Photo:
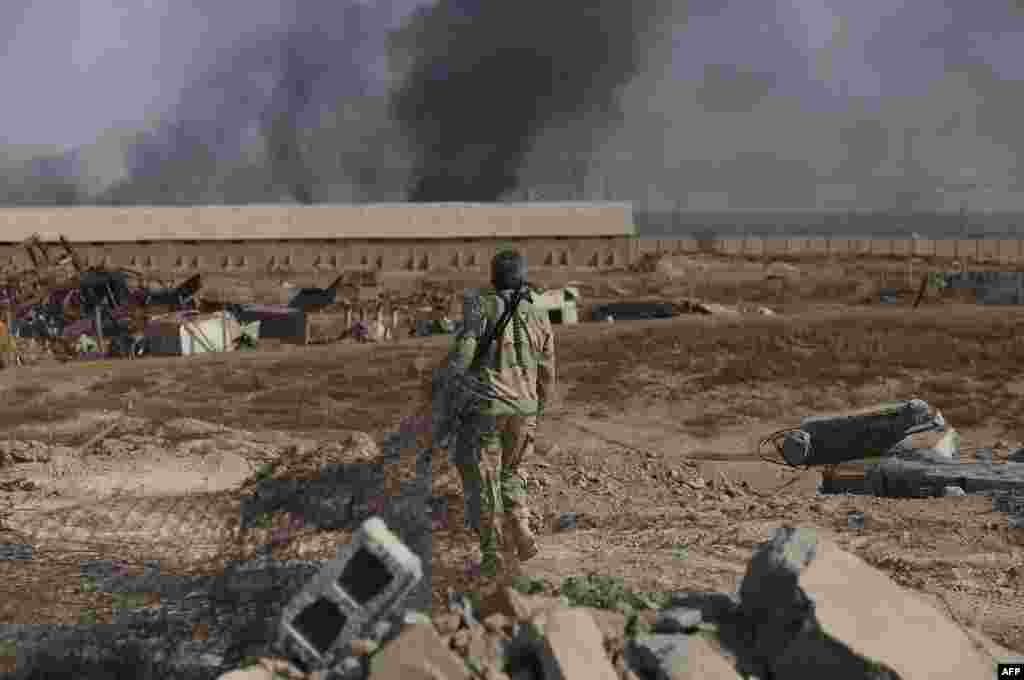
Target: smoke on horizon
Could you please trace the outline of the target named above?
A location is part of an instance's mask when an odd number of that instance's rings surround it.
[[[646,41],[651,28],[664,16],[663,1],[622,2],[618,0],[522,0],[512,3],[501,0],[443,0],[416,14],[393,41],[393,49],[409,61],[408,74],[393,98],[393,114],[412,145],[414,160],[409,199],[413,201],[494,201],[518,186],[520,169],[539,134],[547,127],[571,125],[585,117],[590,125],[617,117],[617,91],[643,69],[649,47]]]
[[[648,209],[730,210],[871,209],[875,210],[1024,210],[1018,159],[1024,149],[1016,118],[1024,69],[1017,49],[1024,36],[1024,14],[1009,7],[958,0],[867,0],[853,4],[830,0],[777,0],[769,3],[651,0],[633,2],[422,0],[251,3],[242,14],[228,5],[150,0],[127,10],[115,0],[97,0],[68,13],[65,3],[22,0],[0,5],[0,30],[8,45],[0,70],[9,96],[0,112],[0,203],[233,203],[410,200],[621,199]]]

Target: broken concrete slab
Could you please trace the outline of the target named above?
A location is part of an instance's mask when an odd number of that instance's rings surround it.
[[[814,605],[798,585],[799,573],[814,559],[816,552],[816,533],[812,530],[784,527],[775,531],[769,539],[757,547],[744,575],[739,590],[739,613],[753,637],[753,644],[747,645],[743,655],[746,667],[760,677],[763,669],[770,668],[773,660],[785,651],[794,635],[804,621],[813,615]]]
[[[541,614],[538,618],[543,619],[544,642],[540,654],[543,680],[575,680],[583,678],[590,680],[618,680],[618,675],[604,651],[602,634],[594,620],[587,612],[577,609],[558,608]]]
[[[660,611],[657,615],[654,627],[656,633],[682,633],[689,632],[697,628],[703,621],[703,616],[700,609],[676,607]]]
[[[688,636],[687,651],[687,662],[684,668],[675,675],[670,676],[670,680],[739,680],[741,677],[730,660],[725,657],[717,645],[710,641],[709,636],[698,634]]]
[[[392,680],[398,678],[405,680],[470,680],[470,673],[463,661],[446,647],[432,625],[421,624],[408,627],[392,642],[371,659],[369,680]]]
[[[940,413],[933,414],[927,402],[919,399],[911,399],[884,403],[858,412],[824,416],[811,416],[801,419],[799,429],[785,432],[782,438],[780,452],[787,463],[794,466],[837,465],[846,462],[881,456],[916,432],[945,429],[945,422]]]
[[[942,463],[920,460],[909,460],[902,458],[888,458],[866,467],[865,477],[872,492],[877,496],[890,497],[931,497],[940,495],[946,486],[958,486],[968,494],[994,490],[1019,490],[1024,494],[1024,466],[989,462],[958,462]]]
[[[568,602],[562,598],[539,595],[526,595],[510,587],[503,587],[484,597],[480,603],[478,615],[483,620],[496,613],[503,614],[515,620],[526,621],[544,612],[557,608],[567,606]]]
[[[1006,513],[1012,515],[1019,515],[1024,516],[1024,490],[1017,493],[1010,491],[999,491],[993,492],[993,506],[994,510]]]
[[[625,653],[628,665],[642,677],[658,680],[676,680],[682,677],[688,666],[688,651],[689,635],[677,634],[662,634],[642,635],[629,640],[625,648]]]
[[[822,629],[858,653],[891,666],[905,680],[945,677],[980,678],[991,677],[993,661],[980,652],[969,636],[943,613],[914,593],[901,587],[884,574],[826,538],[819,537],[815,558],[800,576],[800,587],[814,600],[817,619]]]

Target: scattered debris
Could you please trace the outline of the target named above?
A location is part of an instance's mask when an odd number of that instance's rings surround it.
[[[226,312],[203,314],[197,311],[183,311],[164,316],[160,316],[150,319],[144,330],[145,351],[153,355],[185,356],[202,353],[232,351],[237,347],[237,342],[241,335],[241,325],[235,316]]]
[[[829,416],[810,416],[802,419],[799,427],[774,432],[760,442],[759,449],[771,442],[785,463],[791,466],[833,466],[851,461],[894,455],[894,448],[915,433],[945,430],[946,424],[940,412],[932,414],[929,405],[920,399],[889,402],[858,412]]]
[[[547,290],[534,294],[533,299],[533,304],[542,310],[547,312],[552,324],[578,324],[578,307],[580,299],[580,291],[576,288],[568,286],[563,288]]]
[[[201,286],[201,276],[195,275],[176,287],[152,287],[142,274],[125,268],[83,267],[72,246],[61,236],[59,244],[63,254],[58,258],[51,257],[52,245],[43,242],[36,236],[23,243],[32,263],[28,268],[9,268],[0,274],[0,289],[8,309],[7,340],[7,355],[14,354],[17,360],[3,363],[29,363],[47,356],[65,360],[77,357],[133,357],[144,334],[143,330],[151,314],[193,309],[198,302],[197,294]],[[134,286],[129,286],[129,279],[134,279]]]
[[[863,512],[857,511],[850,511],[847,516],[847,524],[850,529],[864,529],[865,517]]]
[[[627,302],[609,303],[596,306],[592,309],[591,315],[593,320],[606,320],[610,318],[617,320],[636,320],[669,318],[679,315],[678,311],[672,303],[666,302],[653,302]]]
[[[976,641],[942,612],[812,530],[782,527],[755,548],[736,594],[680,591],[644,605],[644,597],[593,599],[567,578],[560,597],[526,594],[506,584],[481,595],[477,601],[449,590],[449,612],[432,618],[402,608],[402,597],[386,598],[415,578],[415,571],[397,567],[403,559],[390,557],[405,547],[374,519],[311,581],[283,615],[277,656],[255,659],[255,666],[221,675],[221,680],[270,679],[275,671],[309,679],[316,673],[359,680],[388,680],[399,677],[457,680],[554,680],[671,678],[810,677],[825,674],[868,680],[917,680],[952,672],[958,677],[980,677],[991,670],[992,660],[976,646]],[[932,639],[936,651],[925,660],[907,639]],[[365,593],[346,585],[361,577],[375,585]],[[353,615],[349,618],[322,614],[330,607]],[[385,558],[385,564],[371,564],[365,554]],[[639,610],[625,603],[635,599]]]

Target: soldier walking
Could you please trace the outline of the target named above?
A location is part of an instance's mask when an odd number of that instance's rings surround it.
[[[516,251],[502,251],[492,259],[492,288],[480,292],[477,310],[466,320],[455,342],[454,352],[460,369],[471,373],[501,398],[482,402],[465,422],[457,437],[455,458],[467,500],[469,525],[477,531],[482,555],[481,572],[486,576],[495,576],[511,568],[514,560],[525,561],[539,553],[536,539],[530,527],[525,481],[519,470],[522,463],[534,450],[538,418],[555,398],[555,358],[554,335],[547,313],[532,304],[526,279],[526,259]]]

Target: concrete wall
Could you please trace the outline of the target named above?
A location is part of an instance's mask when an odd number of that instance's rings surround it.
[[[759,258],[764,257],[818,257],[831,256],[845,258],[867,256],[905,258],[910,256],[987,263],[1024,264],[1024,242],[1017,240],[978,239],[974,240],[892,239],[859,239],[814,237],[788,238],[749,237],[744,239],[721,239],[713,243],[711,251],[725,255]],[[680,236],[676,238],[640,239],[643,244],[637,252],[658,252],[668,254],[693,254],[706,250],[694,238]]]
[[[317,205],[313,206],[270,205],[254,206],[134,207],[0,208],[0,240],[18,243],[36,233],[46,240],[55,240],[62,235],[74,243],[160,241],[251,241],[353,239],[393,240],[430,238],[467,239],[477,238],[616,237],[636,234],[631,205],[627,203],[574,203],[416,204]]]
[[[328,275],[346,270],[361,269],[400,272],[420,272],[444,270],[475,272],[485,271],[499,244],[516,247],[525,253],[532,267],[548,269],[604,269],[628,266],[636,257],[639,241],[622,236],[583,238],[483,239],[286,241],[192,242],[167,241],[144,244],[135,243],[77,244],[75,250],[87,265],[125,267],[145,273],[185,276],[195,273],[216,274],[253,274],[283,272]],[[31,262],[22,246],[0,245],[0,270],[9,264],[27,265]]]
[[[365,239],[226,241],[157,241],[149,243],[79,243],[75,248],[88,265],[123,266],[143,272],[183,275],[194,273],[245,274],[288,272],[329,275],[334,272],[355,269],[412,272],[447,270],[460,271],[484,271],[498,244],[515,246],[525,252],[533,268],[574,270],[607,269],[628,266],[642,255],[657,253],[682,255],[709,252],[748,258],[798,258],[878,256],[935,258],[940,260],[1024,266],[1024,244],[1018,241],[894,240],[875,241],[864,239],[781,239],[761,238],[731,239],[708,243],[692,238],[653,239],[620,237],[581,237],[445,239],[407,239],[377,240]],[[0,269],[9,264],[29,264],[26,253],[20,245],[0,244]]]

